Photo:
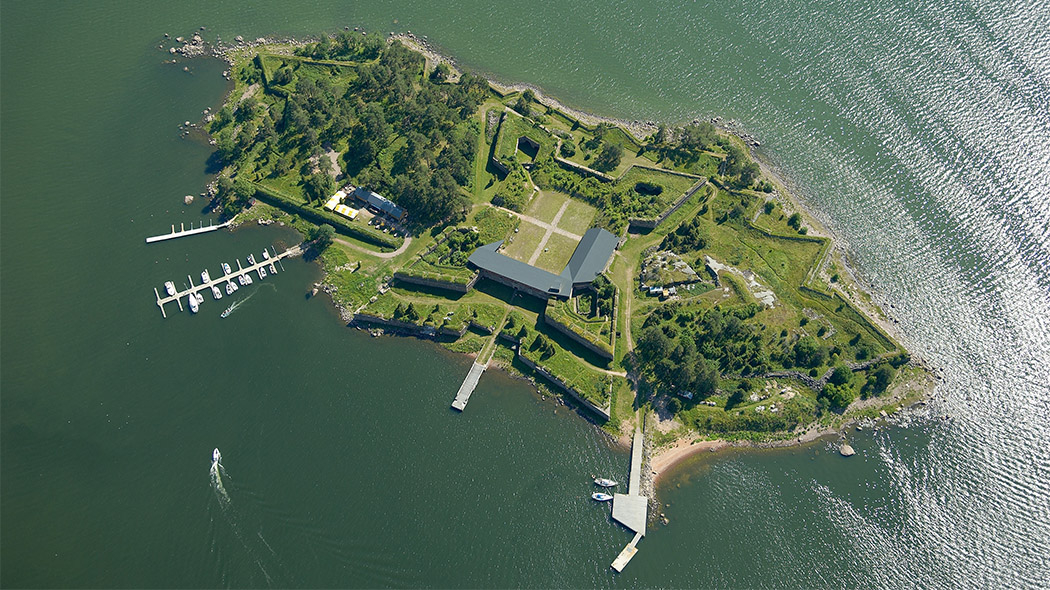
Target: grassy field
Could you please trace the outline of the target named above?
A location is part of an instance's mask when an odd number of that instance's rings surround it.
[[[548,223],[552,223],[561,207],[570,199],[566,194],[553,191],[541,191],[534,199],[526,211],[527,215]]]
[[[508,241],[512,239],[510,243],[505,245],[503,252],[506,255],[526,263],[532,255],[539,244],[546,230],[544,228],[528,222],[522,221],[519,226],[517,233],[512,233]]]
[[[571,257],[578,243],[578,241],[560,234],[552,233],[546,244],[545,251],[541,252],[535,264],[536,266],[557,274],[563,270]]]
[[[567,208],[560,219],[558,226],[562,229],[582,236],[591,226],[597,212],[593,206],[575,199],[571,199]]]

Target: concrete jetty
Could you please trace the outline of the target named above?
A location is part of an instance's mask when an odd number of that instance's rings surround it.
[[[612,568],[618,572],[622,571],[637,552],[637,543],[646,533],[648,498],[640,494],[641,482],[641,468],[644,439],[640,423],[636,428],[633,440],[628,494],[614,494],[612,512],[612,518],[634,532],[635,536],[611,564]]]
[[[197,285],[193,285],[193,278],[188,276],[189,288],[178,292],[174,295],[165,297],[159,296],[159,292],[155,287],[156,303],[166,319],[165,305],[175,301],[182,312],[182,300],[191,294],[195,294],[199,291],[210,291],[212,286],[218,286],[223,289],[227,281],[236,280],[238,276],[258,271],[263,268],[284,258],[301,254],[304,250],[301,244],[286,250],[267,259],[263,258],[253,265],[242,267],[239,260],[237,260],[238,268],[229,274],[225,274],[208,282]]]
[[[191,222],[191,228],[187,230],[184,226],[184,224],[180,224],[180,230],[176,231],[174,225],[171,226],[171,233],[145,238],[146,243],[153,243],[177,238],[192,235],[214,231],[227,227],[231,224],[231,220],[216,225],[213,223],[207,226],[202,225],[198,228],[194,228]]]
[[[450,407],[459,411],[463,411],[481,376],[487,367],[489,363],[481,364],[475,361],[458,391],[456,396]]]

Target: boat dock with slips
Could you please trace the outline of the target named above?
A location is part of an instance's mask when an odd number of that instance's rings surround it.
[[[633,440],[628,494],[614,494],[612,512],[612,518],[629,529],[635,532],[634,538],[611,564],[613,569],[620,572],[637,552],[637,543],[646,532],[648,498],[640,494],[640,481],[644,439],[640,424],[635,431]]]
[[[177,292],[173,295],[165,297],[160,296],[159,292],[155,287],[156,303],[161,310],[162,314],[166,319],[165,305],[169,303],[174,302],[178,304],[180,311],[184,310],[182,300],[192,294],[195,295],[201,291],[209,292],[213,286],[223,286],[227,281],[235,280],[240,276],[255,271],[263,279],[265,268],[287,257],[299,255],[305,250],[301,244],[288,249],[281,253],[272,256],[268,259],[264,257],[253,264],[243,268],[239,259],[237,261],[237,269],[212,280],[195,286],[192,277],[188,276],[189,282],[189,289]]]
[[[196,229],[191,222],[191,229],[185,229],[184,224],[180,224],[180,230],[176,231],[173,224],[170,233],[146,238],[146,243],[153,243],[196,234],[205,233],[227,227],[232,223],[232,219],[217,225],[213,224],[206,226],[202,225]]]

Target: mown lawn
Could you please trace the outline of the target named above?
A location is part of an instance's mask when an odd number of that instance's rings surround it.
[[[544,228],[528,222],[522,221],[519,226],[517,233],[511,233],[508,238],[509,245],[505,243],[504,254],[524,262],[527,262],[534,252],[546,230]]]
[[[558,274],[563,270],[571,257],[578,243],[576,240],[553,232],[548,240],[544,249],[545,251],[541,252],[535,264],[538,267],[549,271]]]

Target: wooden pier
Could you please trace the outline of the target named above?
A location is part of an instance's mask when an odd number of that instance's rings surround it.
[[[182,300],[191,294],[195,294],[200,291],[206,291],[210,296],[211,286],[217,286],[224,291],[225,283],[232,280],[236,280],[238,276],[245,275],[251,272],[258,273],[259,269],[263,269],[287,257],[300,255],[304,250],[301,244],[286,250],[267,259],[257,260],[256,264],[243,267],[239,259],[236,260],[238,268],[229,274],[225,274],[217,278],[213,278],[210,282],[194,285],[192,277],[188,276],[189,288],[178,292],[174,295],[163,297],[159,295],[159,291],[155,287],[156,303],[161,310],[162,314],[166,319],[165,305],[175,301],[179,307],[180,311],[184,310]],[[260,281],[263,276],[259,275]]]
[[[177,232],[173,224],[170,233],[146,238],[146,243],[151,243],[163,241],[196,234],[205,233],[228,227],[232,223],[232,219],[217,225],[213,223],[207,226],[202,225],[196,229],[191,222],[191,229],[185,229],[184,224],[180,224],[180,228]]]

